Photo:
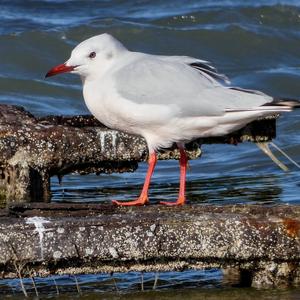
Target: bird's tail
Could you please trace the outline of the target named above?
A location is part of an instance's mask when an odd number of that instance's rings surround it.
[[[282,107],[287,107],[291,109],[300,108],[300,100],[288,98],[274,98],[273,101],[265,104],[262,106],[266,106],[266,107],[270,106],[275,107],[273,106]]]
[[[283,171],[287,171],[289,170],[287,166],[277,158],[271,150],[269,146],[270,145],[271,145],[284,156],[293,164],[298,168],[300,169],[300,165],[291,158],[288,154],[275,144],[272,142],[259,142],[255,144],[264,152],[264,153],[270,157],[272,161],[280,167]]]

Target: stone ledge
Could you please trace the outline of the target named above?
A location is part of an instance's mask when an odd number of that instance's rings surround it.
[[[143,138],[107,128],[91,116],[74,116],[70,117],[60,116],[52,116],[37,118],[20,107],[1,104],[0,110],[0,197],[4,205],[9,202],[24,202],[49,201],[51,197],[50,188],[50,177],[55,175],[59,177],[72,172],[77,172],[81,174],[93,173],[132,172],[138,167],[138,162],[145,161],[148,156],[146,144]],[[200,139],[187,145],[188,155],[191,160],[201,155],[200,144],[220,143],[237,144],[246,141],[268,141],[276,136],[276,116],[274,117],[255,121],[240,130],[226,136]],[[178,150],[174,148],[159,152],[159,159],[178,159]]]
[[[162,271],[192,269],[221,268],[226,273],[233,268],[244,281],[246,272],[248,280],[244,285],[260,287],[298,285],[300,276],[300,206],[284,205],[269,206],[251,205],[228,205],[222,206],[204,205],[190,205],[172,208],[158,205],[125,208],[101,204],[33,204],[16,205],[1,211],[0,224],[0,271],[4,278],[17,276],[16,267],[22,269],[22,276],[32,275],[37,276],[46,276],[52,274],[74,274],[106,272],[149,271]]]

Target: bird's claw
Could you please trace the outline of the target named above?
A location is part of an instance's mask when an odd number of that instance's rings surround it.
[[[113,200],[112,203],[119,206],[142,206],[148,204],[148,198],[143,198],[141,197],[136,200],[130,201],[121,201]]]
[[[185,199],[183,198],[179,198],[176,202],[162,201],[160,201],[160,204],[168,206],[177,206],[184,205],[185,203]]]

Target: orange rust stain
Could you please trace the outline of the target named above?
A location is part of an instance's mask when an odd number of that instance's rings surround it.
[[[288,235],[294,238],[298,237],[299,235],[300,225],[300,221],[288,218],[287,218],[283,220],[283,224],[285,228]]]

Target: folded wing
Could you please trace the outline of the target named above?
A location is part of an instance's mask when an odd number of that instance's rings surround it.
[[[229,111],[255,110],[264,105],[273,101],[273,98],[263,93],[256,91],[245,90],[222,85],[218,80],[225,79],[224,75],[218,73],[209,63],[188,57],[173,56],[169,57],[149,55],[140,55],[128,64],[116,70],[113,75],[117,92],[124,98],[129,100],[137,104],[154,104],[168,106],[174,110],[178,117],[213,116],[220,116]]]

